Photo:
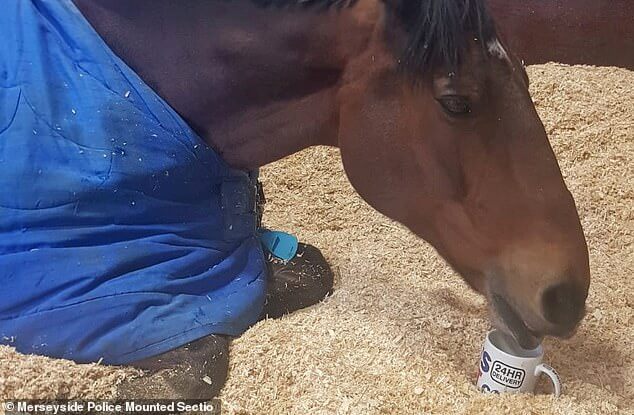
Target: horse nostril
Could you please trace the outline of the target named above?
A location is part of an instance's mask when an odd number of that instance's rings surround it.
[[[565,330],[570,330],[576,325],[583,316],[585,300],[586,295],[583,290],[571,283],[561,283],[547,289],[544,293],[542,299],[542,304],[544,316],[549,322],[559,326]]]

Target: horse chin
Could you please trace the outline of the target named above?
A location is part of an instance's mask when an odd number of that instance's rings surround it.
[[[532,350],[539,346],[544,337],[530,329],[514,308],[499,294],[491,294],[491,302],[494,314],[496,318],[496,325],[498,329],[509,334],[514,338],[521,348],[528,350]]]

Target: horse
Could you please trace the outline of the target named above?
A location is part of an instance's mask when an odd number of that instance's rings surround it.
[[[570,337],[583,317],[590,280],[588,252],[579,216],[528,90],[529,79],[521,63],[498,34],[494,22],[483,0],[278,0],[184,1],[72,0],[77,8],[110,49],[176,112],[206,144],[234,169],[250,171],[314,145],[338,146],[348,179],[362,198],[382,214],[401,223],[433,246],[469,286],[487,298],[493,323],[514,337],[525,348],[535,347],[544,336]],[[201,354],[196,347],[180,347],[179,357]],[[188,397],[208,397],[196,388]]]
[[[600,66],[616,66],[634,70],[634,31],[631,24],[634,13],[634,4],[627,0],[564,0],[552,2],[544,2],[535,0],[521,1],[489,0],[489,6],[498,26],[500,32],[512,50],[527,64],[546,63],[551,61],[569,64],[582,64]]]

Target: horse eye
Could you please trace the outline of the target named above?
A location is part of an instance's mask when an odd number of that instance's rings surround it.
[[[452,115],[463,115],[471,113],[471,109],[469,101],[466,97],[460,96],[455,96],[444,96],[438,99],[438,100],[445,110]]]

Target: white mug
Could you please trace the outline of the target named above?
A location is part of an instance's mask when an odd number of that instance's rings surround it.
[[[554,369],[546,364],[542,363],[544,353],[541,345],[531,350],[522,349],[510,336],[498,330],[493,330],[487,334],[481,354],[478,373],[477,386],[481,391],[491,393],[515,393],[519,392],[526,393],[533,393],[540,374],[546,374],[552,382],[555,396],[559,396],[562,388],[560,378]]]

